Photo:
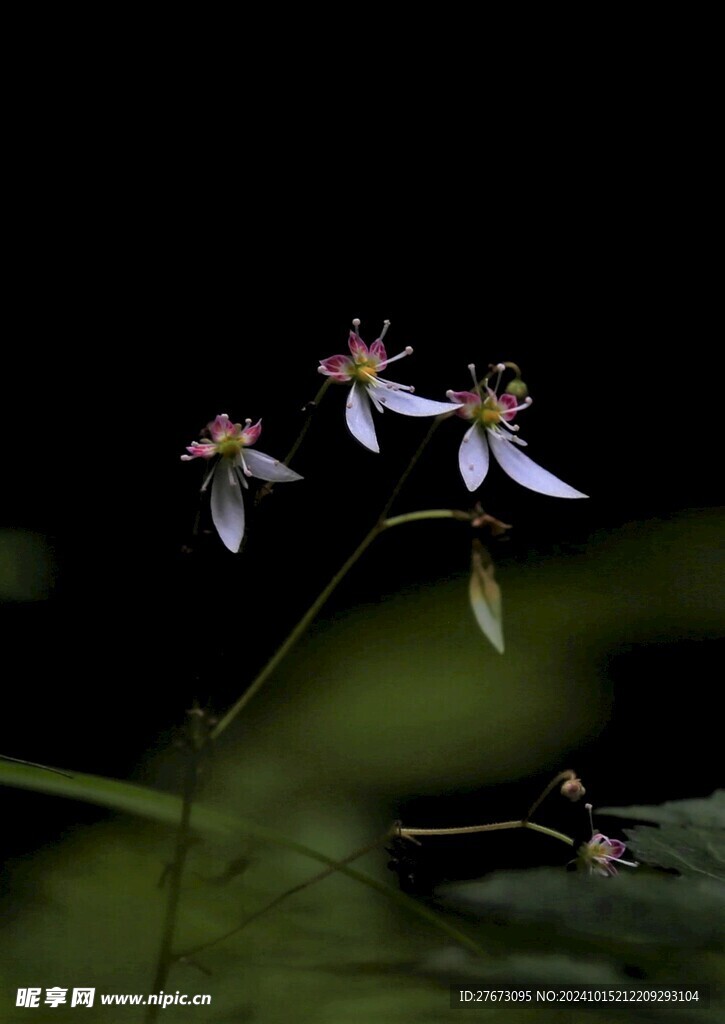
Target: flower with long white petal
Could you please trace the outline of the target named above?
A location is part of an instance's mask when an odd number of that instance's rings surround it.
[[[235,553],[239,550],[244,535],[245,517],[242,489],[248,487],[246,476],[273,482],[290,482],[301,480],[301,476],[270,456],[249,449],[258,439],[261,433],[261,420],[253,425],[250,418],[244,424],[232,423],[224,412],[207,425],[208,438],[194,443],[187,447],[188,454],[180,456],[183,461],[218,458],[204,479],[202,492],[211,484],[211,507],[212,519],[222,541],[229,550]]]
[[[472,364],[469,368],[474,380],[475,391],[448,391],[447,396],[458,405],[458,415],[471,423],[462,441],[459,451],[459,466],[464,482],[471,492],[480,487],[489,471],[489,451],[505,472],[519,484],[539,493],[562,498],[583,498],[588,497],[562,481],[534,462],[519,449],[527,444],[517,436],[518,426],[511,423],[516,414],[531,405],[531,399],[527,397],[519,404],[514,394],[496,393],[505,364],[497,364],[498,380],[495,388],[489,387],[487,381],[482,389],[478,384],[475,368]]]
[[[346,419],[349,430],[362,445],[374,452],[379,452],[371,406],[381,413],[386,409],[405,415],[419,417],[434,416],[456,410],[455,404],[425,399],[414,395],[412,387],[382,378],[380,374],[391,363],[412,354],[413,350],[410,346],[394,357],[388,358],[383,340],[389,326],[389,321],[385,321],[380,337],[368,348],[357,332],[360,321],[355,319],[349,337],[350,356],[344,354],[331,356],[320,361],[319,372],[331,378],[334,382],[349,385],[351,389],[346,406]]]

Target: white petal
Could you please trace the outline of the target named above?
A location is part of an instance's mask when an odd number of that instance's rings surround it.
[[[355,438],[367,448],[377,453],[379,449],[366,388],[358,383],[354,383],[348,397],[346,412],[346,419],[348,427]]]
[[[489,454],[485,430],[475,423],[469,429],[464,436],[459,449],[459,467],[463,478],[469,491],[475,491],[481,486],[487,474],[489,466]]]
[[[469,592],[470,604],[477,622],[481,630],[494,647],[500,654],[504,654],[504,641],[502,623],[501,594],[500,589],[494,578],[492,565],[488,570],[482,570],[474,564],[473,572],[470,579]]]
[[[226,459],[221,459],[215,470],[211,488],[211,510],[213,522],[222,541],[229,550],[235,553],[239,550],[244,533],[245,517],[241,486],[235,470],[231,469]]]
[[[571,487],[535,463],[508,440],[489,431],[489,444],[494,456],[504,471],[516,482],[534,491],[551,496],[566,498],[584,498],[588,496]]]
[[[407,391],[390,388],[383,385],[375,388],[376,398],[387,408],[401,414],[420,417],[425,416],[434,416],[453,411],[461,407],[459,403],[441,402],[422,398]]]
[[[267,455],[255,450],[245,448],[243,452],[244,461],[254,477],[267,481],[278,482],[289,482],[301,480],[301,476],[282,463]]]

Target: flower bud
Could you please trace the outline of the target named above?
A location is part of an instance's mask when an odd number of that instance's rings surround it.
[[[575,802],[585,795],[586,791],[580,779],[576,778],[565,781],[560,788],[561,795],[567,798],[573,802]]]
[[[528,388],[524,381],[519,377],[516,377],[508,383],[505,389],[505,393],[514,396],[517,400],[522,400],[528,396]]]

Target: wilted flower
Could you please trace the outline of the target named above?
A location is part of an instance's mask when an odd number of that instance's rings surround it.
[[[526,442],[517,437],[518,426],[510,424],[516,414],[531,405],[531,399],[526,396],[519,405],[515,396],[507,393],[497,394],[501,374],[505,368],[504,364],[497,364],[498,378],[496,388],[479,388],[474,365],[469,367],[474,380],[475,390],[462,392],[448,391],[447,396],[458,405],[458,415],[472,423],[464,436],[459,451],[459,467],[467,487],[471,492],[481,486],[488,472],[490,450],[501,467],[510,477],[523,486],[540,493],[563,498],[582,498],[587,496],[566,484],[538,465],[520,451],[518,446],[526,446]]]
[[[383,340],[389,326],[389,321],[385,321],[380,337],[368,348],[357,332],[360,321],[355,319],[349,337],[350,356],[343,354],[331,356],[320,361],[319,372],[338,383],[351,385],[351,389],[346,408],[346,421],[351,433],[362,445],[375,452],[380,452],[372,416],[371,403],[381,414],[386,408],[401,414],[418,417],[433,416],[452,411],[456,408],[453,404],[420,398],[414,395],[412,387],[390,381],[378,376],[389,364],[411,354],[413,350],[410,346],[394,357],[388,359]]]
[[[618,873],[614,862],[631,867],[637,867],[638,863],[622,860],[622,855],[626,849],[626,845],[621,841],[609,838],[599,832],[595,832],[592,824],[592,837],[587,844],[582,844],[577,852],[577,865],[587,870],[591,874],[595,874],[605,877],[614,876]],[[587,804],[587,809],[591,819],[592,805]]]
[[[255,477],[262,480],[276,482],[290,482],[300,480],[301,476],[270,456],[249,449],[258,439],[261,433],[261,420],[254,426],[249,418],[243,427],[240,423],[233,424],[226,413],[217,416],[207,427],[210,437],[191,444],[181,459],[187,462],[197,458],[209,459],[220,456],[203,481],[202,491],[206,490],[211,480],[211,509],[213,522],[222,541],[229,550],[236,553],[240,548],[244,533],[245,521],[242,487],[248,487],[245,477]]]
[[[493,562],[487,549],[476,538],[472,547],[472,566],[469,584],[469,598],[472,610],[480,629],[500,654],[504,654],[504,642],[502,620],[501,589],[496,581]]]

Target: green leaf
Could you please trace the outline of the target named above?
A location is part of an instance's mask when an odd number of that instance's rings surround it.
[[[720,790],[705,798],[667,802],[657,806],[636,805],[622,808],[607,808],[597,811],[601,815],[606,814],[629,820],[637,819],[660,826],[655,828],[646,825],[624,830],[629,846],[637,858],[646,863],[669,869],[675,869],[682,875],[702,876],[725,883],[725,790]]]
[[[708,828],[725,829],[725,790],[717,790],[710,797],[666,802],[660,805],[634,805],[622,807],[613,807],[597,808],[597,815],[609,815],[624,819],[633,819],[660,824],[668,823],[686,826],[690,825],[701,826]]]
[[[177,825],[181,811],[181,800],[177,797],[144,787],[101,777],[78,773],[68,777],[51,775],[39,769],[19,764],[0,761],[0,783],[83,801],[167,824]],[[262,826],[235,816],[229,816],[196,802],[192,812],[192,828],[222,835],[242,836],[278,846],[323,864],[372,889],[426,921],[478,955],[485,956],[483,949],[465,934],[426,907],[397,890],[358,870],[338,863],[335,859]]]

